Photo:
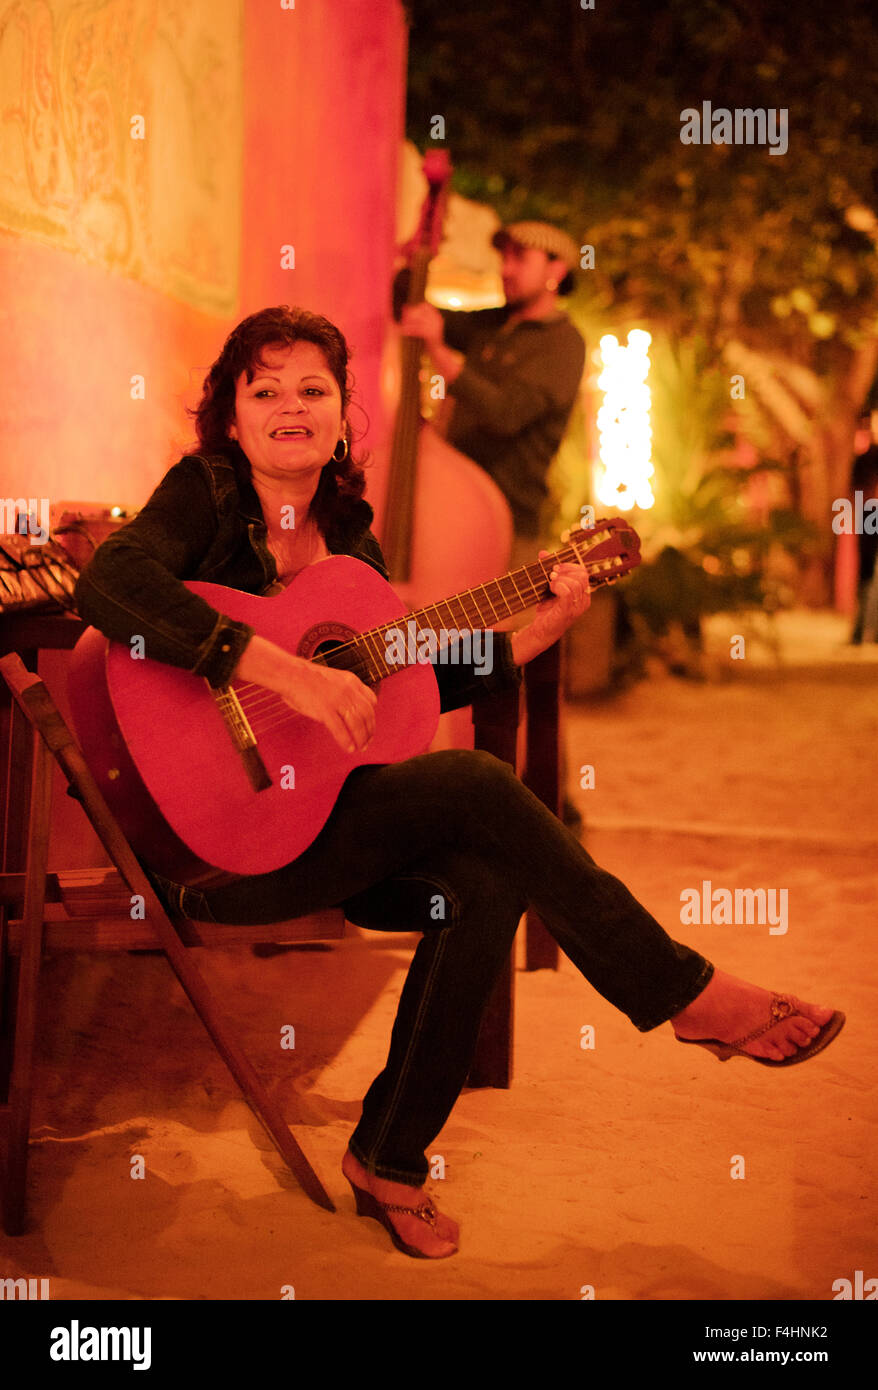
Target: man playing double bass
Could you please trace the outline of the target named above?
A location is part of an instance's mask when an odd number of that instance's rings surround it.
[[[572,291],[579,252],[571,237],[547,223],[527,221],[501,227],[492,239],[502,258],[501,274],[506,303],[504,307],[471,312],[443,312],[426,302],[402,308],[400,326],[402,333],[423,339],[437,373],[443,377],[451,408],[443,423],[447,441],[484,468],[503,491],[512,511],[515,530],[510,569],[534,561],[538,550],[542,507],[548,493],[547,475],[570,418],[582,376],[585,359],[585,341],[558,305],[559,297]],[[575,830],[582,822],[577,811],[565,796],[563,818]],[[397,280],[397,296],[404,283],[404,275]]]
[[[586,343],[558,305],[558,298],[573,289],[573,268],[578,265],[578,248],[568,235],[549,224],[531,221],[512,224],[498,230],[492,242],[502,255],[502,280],[506,304],[501,308],[469,312],[443,312],[426,302],[402,308],[400,327],[405,335],[422,338],[452,403],[444,431],[447,441],[484,468],[505,494],[513,514],[515,533],[512,568],[536,558],[543,502],[548,494],[547,474],[572,412],[584,367]]]

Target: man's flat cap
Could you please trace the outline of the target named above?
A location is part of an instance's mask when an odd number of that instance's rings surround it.
[[[499,250],[508,242],[513,242],[520,246],[544,251],[550,256],[562,259],[571,270],[579,267],[580,251],[571,237],[564,232],[548,223],[536,221],[523,221],[503,226],[497,230],[492,239],[492,245]]]

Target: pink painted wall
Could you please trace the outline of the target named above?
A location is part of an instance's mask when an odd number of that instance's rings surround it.
[[[395,248],[397,167],[404,133],[406,38],[400,7],[394,0],[347,0],[337,6],[302,4],[293,13],[272,5],[248,22],[245,49],[249,157],[245,162],[241,315],[270,304],[291,303],[325,315],[340,327],[355,353],[352,362],[358,398],[372,422],[365,446],[379,444],[385,432],[379,389],[380,358],[389,319],[389,298]],[[282,245],[295,247],[295,269],[280,269]],[[355,432],[366,427],[361,413],[352,416]],[[294,24],[298,42],[288,41]]]
[[[0,229],[0,495],[139,505],[193,438],[184,407],[195,404],[204,374],[237,320],[261,307],[288,301],[325,314],[337,323],[354,349],[359,400],[373,423],[365,444],[372,448],[382,429],[378,368],[388,322],[395,228],[397,166],[404,128],[406,30],[400,0],[312,0],[288,11],[274,4],[245,4],[241,47],[223,57],[243,67],[241,250],[237,308],[227,317],[199,310],[106,264],[58,248],[37,235]],[[107,862],[78,807],[64,797],[57,779],[52,866]],[[172,141],[163,152],[162,179],[186,199],[192,161],[167,168],[175,149]],[[44,677],[63,707],[65,655],[49,654],[40,664]],[[280,246],[295,246],[296,269],[280,270]],[[131,399],[130,378],[144,376],[145,399]]]
[[[241,53],[244,99],[241,250],[238,307],[228,318],[206,313],[113,270],[19,233],[0,230],[0,495],[140,504],[192,437],[183,407],[195,403],[203,376],[231,327],[244,315],[269,304],[292,302],[324,313],[338,323],[354,348],[358,395],[373,423],[368,443],[380,433],[379,361],[386,328],[394,243],[397,165],[404,125],[406,32],[400,0],[315,0],[288,11],[275,4],[245,5]],[[280,270],[280,246],[295,245],[296,270]],[[130,377],[145,377],[145,400],[131,399]]]
[[[227,324],[138,283],[77,260],[65,253],[4,232],[0,237],[0,408],[3,438],[0,485],[2,495],[49,497],[52,503],[64,500],[141,503],[190,437],[183,412],[192,364],[208,362]],[[130,377],[143,374],[145,399],[131,399]]]

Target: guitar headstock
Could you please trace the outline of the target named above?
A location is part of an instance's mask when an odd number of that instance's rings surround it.
[[[590,528],[578,528],[564,533],[562,547],[554,553],[556,559],[581,564],[588,568],[591,588],[614,582],[641,563],[640,538],[629,523],[621,517],[598,519]]]

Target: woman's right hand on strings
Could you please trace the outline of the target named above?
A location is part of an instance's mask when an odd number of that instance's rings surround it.
[[[233,679],[250,681],[276,692],[296,711],[323,724],[345,752],[365,750],[375,733],[376,693],[352,673],[319,664],[294,656],[261,637],[254,635],[239,660]]]

